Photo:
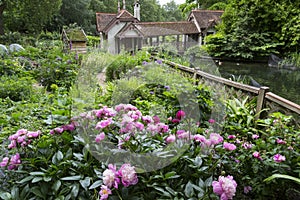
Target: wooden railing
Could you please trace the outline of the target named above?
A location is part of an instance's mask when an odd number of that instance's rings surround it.
[[[260,87],[260,88],[240,83],[204,72],[196,68],[192,68],[185,66],[166,60],[154,57],[154,59],[158,59],[162,60],[166,64],[172,67],[180,70],[191,75],[195,80],[205,79],[211,82],[215,82],[237,90],[239,90],[248,95],[252,95],[257,97],[257,103],[256,108],[257,118],[261,112],[263,108],[268,108],[270,113],[274,112],[279,111],[285,114],[290,115],[296,116],[298,124],[300,121],[300,105],[283,98],[269,91],[269,87]]]

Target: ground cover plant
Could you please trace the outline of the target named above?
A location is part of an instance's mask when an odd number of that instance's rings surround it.
[[[35,92],[25,101],[13,101],[7,98],[1,100],[1,108],[4,112],[0,114],[1,128],[0,140],[2,144],[0,162],[0,187],[0,199],[220,199],[296,199],[299,195],[299,185],[294,181],[279,179],[274,179],[269,182],[263,181],[274,173],[299,178],[299,128],[291,123],[291,117],[278,113],[274,113],[265,119],[256,120],[253,110],[253,104],[246,99],[242,101],[234,99],[227,101],[226,117],[220,125],[223,129],[219,130],[214,128],[217,121],[210,118],[213,89],[203,85],[193,86],[193,81],[171,71],[159,61],[153,62],[147,60],[121,72],[117,80],[108,83],[104,92],[94,88],[81,93],[82,102],[88,98],[89,105],[85,105],[82,112],[77,113],[74,104],[80,104],[80,98],[74,100],[69,94],[75,89],[81,90],[81,86],[74,84],[73,89],[67,88],[68,84],[59,86],[52,84],[48,93],[42,93],[46,89]],[[102,65],[106,62],[85,57],[81,64],[82,73],[94,75],[89,69],[90,65]],[[85,76],[83,84],[94,81]],[[134,60],[131,54],[127,57],[123,60]],[[95,67],[95,71],[101,72],[103,67]],[[104,58],[104,54],[99,52],[99,57]],[[91,56],[97,56],[96,52]]]

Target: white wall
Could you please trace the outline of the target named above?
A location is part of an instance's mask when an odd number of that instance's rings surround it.
[[[116,42],[115,38],[116,34],[127,24],[124,22],[120,22],[119,24],[116,24],[109,30],[108,35],[107,42],[108,40],[108,52],[113,54],[117,54],[118,52],[117,53]]]

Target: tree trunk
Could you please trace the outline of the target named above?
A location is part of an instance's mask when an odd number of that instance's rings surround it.
[[[3,13],[5,8],[5,4],[1,4],[0,7],[0,35],[4,35],[4,28]]]

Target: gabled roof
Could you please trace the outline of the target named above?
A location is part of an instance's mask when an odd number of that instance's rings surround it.
[[[196,26],[193,22],[183,21],[179,21],[181,22],[143,22],[135,23],[135,25],[143,34],[143,35],[147,37],[152,36],[160,36],[173,35],[188,34],[192,34],[199,33],[199,32]]]
[[[126,10],[120,10],[118,14],[117,15],[117,19],[124,20],[135,20],[136,18],[130,13]]]
[[[96,13],[97,31],[100,32],[107,32],[111,27],[114,24],[118,21],[121,22],[137,22],[138,20],[130,13],[126,10],[120,10],[117,14],[107,13]]]
[[[128,37],[132,37],[136,38],[138,34],[138,37],[144,37],[144,34],[138,29],[134,23],[129,23],[123,28],[122,28],[116,36],[120,38]],[[137,34],[135,35],[131,35],[133,36],[128,35],[128,31],[129,33],[131,31],[133,31]]]
[[[216,24],[220,22],[221,20],[221,15],[222,15],[224,11],[220,10],[192,10],[188,17],[188,21],[196,20],[194,21],[199,25],[200,29],[205,29],[212,25],[212,22],[216,23]]]
[[[115,18],[117,14],[109,13],[96,13],[96,17],[97,31],[99,32],[103,31],[108,24]]]

